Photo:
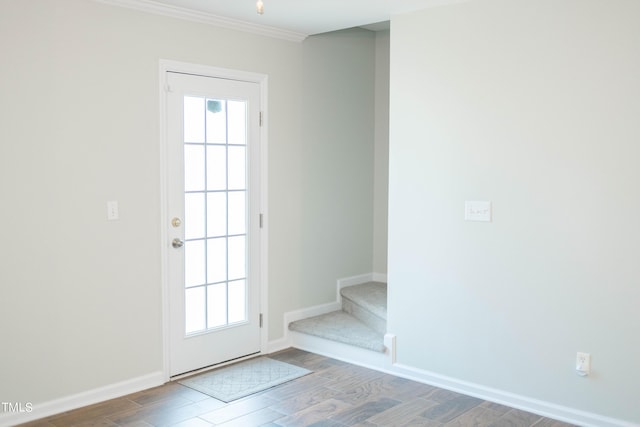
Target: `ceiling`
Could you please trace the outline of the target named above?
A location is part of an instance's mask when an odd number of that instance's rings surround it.
[[[256,11],[256,0],[96,0],[106,3],[169,15],[174,15],[188,19],[235,24],[240,27],[269,30],[275,32],[282,31],[290,34],[294,38],[304,39],[305,36],[388,21],[392,15],[404,13],[462,0],[264,0],[264,15],[258,15]],[[385,26],[371,26],[372,31]]]

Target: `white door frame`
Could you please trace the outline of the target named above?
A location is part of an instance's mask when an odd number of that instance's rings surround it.
[[[169,71],[188,74],[256,83],[260,86],[260,99],[262,119],[262,125],[260,129],[260,211],[262,215],[262,225],[260,233],[260,299],[259,303],[263,321],[261,330],[260,355],[268,349],[268,214],[268,199],[267,195],[268,187],[268,145],[267,96],[268,76],[263,74],[240,71],[189,63],[161,59],[159,65],[160,149],[160,235],[162,306],[163,373],[165,382],[170,380],[169,364],[170,360],[170,325],[168,265],[168,259],[170,247],[168,232],[169,217],[167,207],[167,195],[168,185],[167,181],[168,161],[167,121],[166,76]]]

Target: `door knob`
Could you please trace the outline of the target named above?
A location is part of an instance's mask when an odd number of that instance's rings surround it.
[[[181,248],[184,244],[184,242],[179,238],[175,238],[172,240],[172,244],[173,248]]]

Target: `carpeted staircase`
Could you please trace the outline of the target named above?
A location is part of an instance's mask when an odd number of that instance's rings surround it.
[[[325,314],[296,321],[289,324],[289,330],[314,336],[378,352],[385,353],[384,336],[386,329],[387,295],[387,284],[378,282],[369,282],[362,284],[345,287],[340,290],[342,305],[343,309]]]

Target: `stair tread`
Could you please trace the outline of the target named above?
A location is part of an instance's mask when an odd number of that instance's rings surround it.
[[[387,319],[387,284],[379,282],[369,282],[366,283],[342,288],[340,292],[343,298],[345,298],[367,310],[382,319]]]
[[[288,325],[290,330],[304,333],[335,341],[344,343],[375,351],[381,352],[385,352],[384,341],[384,336],[370,328],[359,320],[342,310],[338,310],[333,312],[293,322]]]

